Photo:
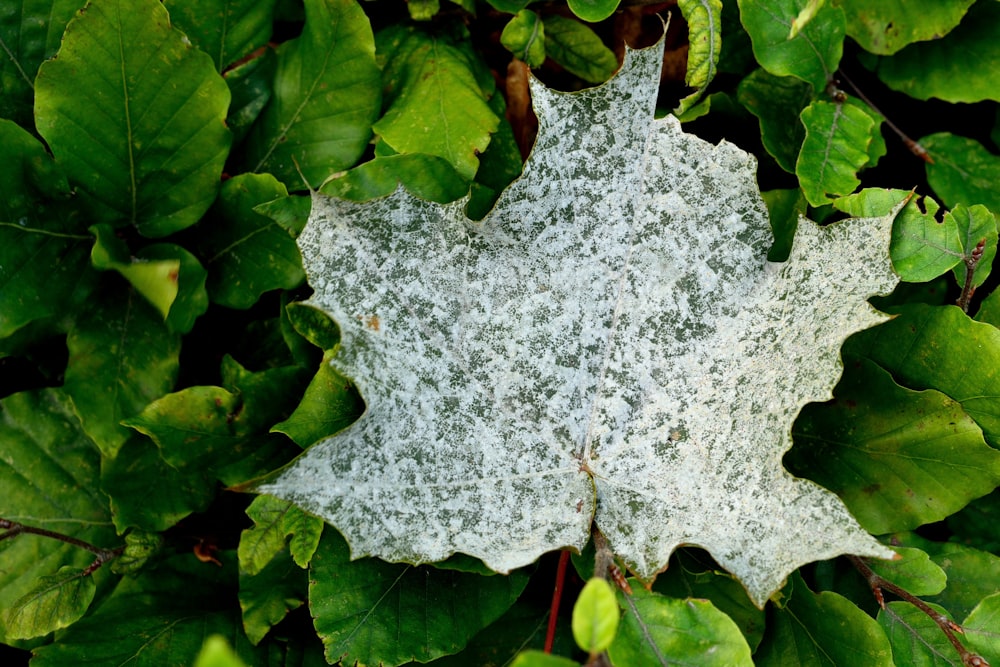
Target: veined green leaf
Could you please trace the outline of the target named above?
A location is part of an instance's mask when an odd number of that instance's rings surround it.
[[[296,565],[288,551],[281,549],[260,571],[251,574],[241,568],[240,573],[239,601],[242,613],[243,627],[250,641],[255,645],[259,644],[272,627],[284,619],[289,612],[303,605],[306,601],[308,594],[308,572]]]
[[[891,643],[895,666],[931,667],[959,665],[958,657],[954,647],[943,633],[937,623],[925,613],[908,602],[902,601],[891,601],[878,612],[877,620]],[[930,604],[931,610],[950,620],[951,616],[946,609],[938,605]],[[951,660],[952,655],[956,660]]]
[[[273,50],[267,49],[261,55],[224,72],[223,76],[230,90],[232,100],[225,123],[232,133],[234,145],[241,144],[255,122],[272,97],[274,79],[277,68],[278,59]]]
[[[267,495],[261,495],[256,497],[246,511],[255,526],[242,532],[238,552],[241,571],[251,575],[258,574],[284,547],[290,535],[289,551],[299,568],[306,568],[318,546],[324,523],[319,519],[304,512],[289,502]]]
[[[798,79],[788,76],[776,76],[759,67],[740,82],[737,93],[737,100],[759,120],[762,142],[767,151],[786,172],[795,173],[795,164],[806,135],[805,129],[799,118],[801,112],[809,103],[812,97],[811,87]]]
[[[333,173],[351,166],[363,154],[371,136],[371,125],[379,111],[381,88],[380,74],[376,64],[374,40],[368,19],[355,0],[306,0],[306,24],[301,36],[282,45],[278,51],[278,63],[273,96],[251,131],[247,147],[247,163],[253,172],[269,172],[293,190],[320,183]]]
[[[969,645],[991,664],[1000,664],[1000,633],[997,629],[1000,625],[1000,593],[995,593],[982,599],[969,614],[962,623],[965,637]]]
[[[318,190],[324,194],[354,201],[366,201],[390,195],[401,185],[414,194],[424,199],[444,203],[456,200],[468,193],[469,184],[444,157],[419,153],[410,153],[401,155],[379,156],[347,171],[339,174],[324,183]]]
[[[132,225],[144,236],[161,237],[194,224],[214,201],[231,137],[224,123],[230,92],[206,55],[193,47],[181,32],[171,27],[166,10],[157,0],[94,0],[68,26],[57,58],[44,62],[36,80],[36,120],[38,129],[77,190],[79,201],[94,222],[106,222],[116,226]]]
[[[941,593],[947,585],[947,577],[944,571],[930,559],[929,555],[919,549],[910,547],[894,547],[894,551],[902,558],[898,560],[889,560],[871,559],[867,564],[880,576],[903,588],[913,595],[919,596],[934,595]]]
[[[529,67],[536,68],[542,65],[546,57],[545,48],[544,24],[538,14],[526,9],[518,12],[505,26],[500,37],[501,44],[519,59],[527,63]]]
[[[974,288],[983,284],[991,272],[992,264],[997,252],[998,235],[996,215],[984,206],[978,205],[969,207],[959,204],[950,213],[950,220],[956,227],[960,241],[960,262],[954,267],[954,273],[959,286],[963,286],[966,281],[968,263],[972,261],[974,253],[979,243],[984,243],[980,258],[976,264],[971,283]]]
[[[830,203],[831,196],[845,195],[853,192],[860,183],[855,174],[869,162],[869,155],[867,151],[876,128],[874,121],[867,113],[850,104],[816,100],[799,114],[807,133],[794,169],[802,189],[811,206],[819,206]]]
[[[845,33],[845,18],[842,10],[831,3],[825,4],[799,33],[789,40],[793,22],[808,0],[739,0],[742,23],[750,36],[757,61],[765,69],[776,76],[793,76],[811,84],[816,95],[822,94],[839,66]]]
[[[680,104],[674,113],[680,115],[690,108],[700,99],[708,85],[714,78],[717,68],[722,43],[721,24],[722,0],[680,0],[678,6],[688,25],[689,35],[689,47],[685,82],[687,86],[697,88],[695,92],[681,100]]]
[[[970,8],[958,26],[941,39],[912,44],[892,56],[880,58],[876,70],[878,77],[890,87],[917,99],[926,100],[934,97],[950,102],[975,102],[983,100],[1000,100],[1000,68],[996,65],[1000,60],[1000,2],[977,2]],[[960,0],[959,6],[966,4],[968,0]],[[937,3],[953,6],[957,3]]]
[[[592,656],[608,649],[615,637],[618,628],[620,612],[613,588],[607,580],[597,577],[590,579],[581,591],[573,607],[572,620],[572,631],[578,646]]]
[[[1000,192],[995,185],[1000,179],[1000,158],[989,151],[976,140],[947,133],[938,133],[921,138],[920,143],[931,155],[934,162],[925,166],[928,182],[933,190],[947,206],[983,204],[996,213],[1000,210]]]
[[[753,665],[749,647],[736,624],[707,600],[670,598],[645,590],[638,581],[633,581],[631,595],[619,592],[618,598],[624,612],[619,631],[608,652],[613,664],[641,667],[676,663],[698,665],[709,667],[733,667]]]
[[[975,0],[952,0],[945,2],[934,0],[881,0],[874,2],[867,0],[841,0],[839,4],[843,8],[847,21],[847,33],[868,52],[883,55],[892,55],[910,43],[941,39],[957,25]]]
[[[161,533],[141,530],[134,530],[129,532],[124,536],[125,542],[125,547],[122,553],[112,564],[112,570],[117,574],[124,574],[135,575],[155,557],[160,553],[165,543],[165,539]]]
[[[619,65],[614,53],[604,44],[591,28],[578,21],[557,15],[544,17],[545,43],[546,54],[554,61],[571,73],[590,83],[601,83],[609,79]]]
[[[169,11],[172,22],[188,36],[194,45],[211,56],[216,68],[220,72],[257,49],[266,45],[271,36],[273,13],[276,0],[165,0],[164,5]]]
[[[90,605],[96,592],[96,585],[92,576],[85,574],[83,567],[63,566],[55,574],[38,578],[31,589],[6,610],[7,637],[14,639],[27,639],[42,636],[70,625],[82,617]]]

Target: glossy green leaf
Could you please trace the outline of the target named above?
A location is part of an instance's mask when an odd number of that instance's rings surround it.
[[[798,117],[813,96],[809,85],[793,77],[772,75],[763,68],[758,68],[742,80],[738,87],[737,100],[759,120],[762,141],[765,148],[784,170],[795,174],[795,164],[805,137],[805,129]]]
[[[445,203],[457,200],[467,194],[470,185],[445,158],[421,153],[407,154],[377,157],[345,172],[341,172],[321,186],[319,192],[351,201],[365,201],[389,195],[401,185],[413,194],[429,201]]]
[[[619,64],[613,52],[607,47],[590,27],[578,21],[557,15],[544,17],[545,44],[546,54],[554,61],[571,73],[585,81],[596,84],[607,81],[618,68]]]
[[[156,533],[167,530],[192,513],[206,510],[216,495],[216,489],[208,475],[200,475],[193,471],[179,471],[164,461],[157,446],[149,438],[135,434],[120,447],[116,457],[101,467],[101,488],[109,497],[115,527],[120,532],[135,529]]]
[[[960,250],[960,263],[955,266],[954,273],[959,286],[963,286],[967,280],[968,267],[973,261],[973,255],[978,243],[984,243],[982,255],[975,267],[971,283],[974,288],[982,285],[990,274],[997,251],[998,235],[996,215],[984,206],[978,205],[969,207],[959,204],[950,213],[951,220],[956,226],[961,245]]]
[[[311,208],[311,200],[309,196],[301,195],[291,195],[260,204],[253,208],[254,212],[261,214],[273,220],[292,235],[297,236],[303,229],[308,219]]]
[[[877,129],[871,117],[856,106],[817,100],[804,109],[799,116],[807,133],[794,169],[808,202],[814,206],[830,203],[830,197],[849,194],[861,183],[855,174],[869,162],[868,148]]]
[[[117,574],[126,574],[135,575],[160,553],[165,544],[165,539],[161,533],[139,530],[129,531],[124,537],[125,541],[125,548],[118,558],[113,561],[112,570]]]
[[[217,70],[222,71],[258,48],[266,45],[271,36],[273,11],[276,0],[175,0],[165,0],[164,5],[169,11],[172,22],[187,35],[194,45],[211,56]]]
[[[0,340],[33,321],[64,317],[74,312],[94,286],[98,274],[89,268],[89,255],[93,240],[86,231],[87,222],[74,213],[68,201],[70,193],[66,178],[38,140],[9,120],[0,119]]]
[[[482,87],[475,69],[480,66],[461,41],[405,26],[396,26],[378,33],[377,44],[378,52],[386,54],[383,76],[385,113],[373,126],[374,132],[397,153],[411,154],[419,153],[443,157],[467,182],[473,178],[479,166],[478,154],[486,149],[491,135],[498,127],[499,119],[487,103],[487,95],[493,92]]]
[[[189,553],[168,560],[152,572],[143,572],[137,577],[124,577],[112,593],[90,614],[61,633],[58,641],[35,649],[32,664],[44,667],[63,667],[67,665],[192,665],[205,640],[211,635],[220,634],[231,639],[238,657],[251,664],[264,664],[264,656],[249,643],[242,631],[239,612],[228,602],[235,588],[235,568],[225,554],[221,554],[223,566],[200,562]]]
[[[501,44],[517,58],[527,63],[529,67],[536,68],[541,66],[545,59],[544,25],[538,14],[532,11],[525,9],[518,12],[505,26],[500,37]]]
[[[11,119],[23,128],[33,128],[34,80],[41,62],[55,54],[60,44],[63,28],[78,10],[85,4],[85,0],[19,0],[5,4],[4,9],[0,14],[0,47],[5,55],[0,60],[0,118]]]
[[[98,485],[100,458],[96,449],[84,433],[64,392],[56,388],[40,391],[18,393],[0,400],[0,506],[0,517],[67,534],[104,548],[112,548],[119,542],[111,525],[107,502]],[[20,535],[0,542],[0,610],[8,610],[32,589],[39,577],[51,575],[61,566],[87,567],[94,559],[93,554],[63,542],[32,535]],[[6,612],[0,611],[0,642],[8,643]]]
[[[231,102],[225,123],[232,133],[234,146],[240,144],[245,138],[256,120],[273,95],[273,84],[278,61],[274,51],[267,49],[257,57],[251,59],[224,72],[223,76],[230,90]]]
[[[480,157],[480,167],[472,184],[469,200],[466,207],[466,214],[473,220],[480,220],[488,214],[503,191],[522,173],[523,161],[511,124],[505,116],[506,104],[503,95],[494,95],[488,103],[500,119],[500,124],[485,152]]]
[[[324,523],[319,519],[302,511],[295,505],[268,495],[262,495],[255,498],[247,510],[247,515],[254,521],[254,527],[244,530],[241,534],[238,552],[241,572],[255,576],[280,552],[284,550],[289,536],[289,551],[295,562],[301,569],[306,567],[318,546]]]
[[[945,213],[938,221],[939,205],[931,197],[915,198],[904,207],[894,222],[891,252],[894,268],[907,282],[924,282],[946,273],[962,261],[962,242],[957,224],[950,213]]]
[[[787,260],[791,251],[799,219],[804,213],[807,205],[800,189],[791,189],[787,190],[774,190],[761,193],[768,208],[769,219],[775,240],[768,253],[768,261],[777,262],[783,262]]]
[[[171,27],[166,10],[155,0],[95,0],[68,26],[57,58],[44,62],[36,80],[36,123],[57,161],[63,166],[92,222],[107,222],[116,226],[133,225],[143,236],[161,237],[194,224],[214,201],[231,138],[224,122],[229,101],[228,89],[208,57],[193,47],[181,32]]]
[[[957,652],[936,623],[924,612],[907,602],[899,601],[891,601],[883,608],[879,610],[877,620],[891,642],[895,667],[949,667],[962,665]],[[937,605],[930,605],[933,610],[946,618],[950,618],[947,610]]]
[[[889,374],[869,361],[863,360],[850,364],[834,392],[835,400],[826,404],[810,404],[803,409],[792,430],[796,444],[785,458],[790,470],[815,481],[838,494],[866,530],[875,534],[906,530],[946,518],[974,498],[987,494],[1000,483],[1000,452],[987,445],[978,426],[964,412],[961,405],[936,391],[915,392],[896,385]]]
[[[258,644],[275,624],[283,620],[289,612],[306,603],[308,583],[307,572],[296,565],[287,551],[281,550],[261,570],[253,574],[248,573],[241,568],[240,575],[239,601],[242,612],[243,626],[251,643]]]
[[[819,9],[825,4],[826,0],[808,0],[793,21],[788,37],[790,39],[795,38],[808,23],[812,21]]]
[[[913,595],[918,596],[935,595],[941,593],[947,585],[947,577],[944,571],[931,560],[928,554],[916,548],[902,547],[895,547],[894,550],[901,558],[897,560],[870,559],[867,564],[879,575],[906,590]]]
[[[991,664],[1000,664],[1000,593],[995,593],[982,599],[969,614],[962,623],[968,645]]]
[[[939,39],[957,26],[974,0],[953,0],[945,3],[934,0],[882,0],[874,3],[868,0],[841,0],[840,4],[843,8],[847,21],[847,32],[862,48],[871,53],[886,55],[893,54],[911,43]]]
[[[537,650],[530,650],[520,654],[510,663],[510,667],[580,667],[580,663],[564,657],[550,654]]]
[[[461,650],[473,635],[499,617],[514,603],[527,582],[527,576],[515,572],[508,576],[483,576],[433,568],[388,563],[375,559],[350,560],[347,543],[331,529],[327,529],[311,562],[309,601],[316,629],[325,646],[328,661],[350,663],[398,665],[409,660],[426,661]],[[441,589],[451,592],[446,600],[438,596]]]
[[[772,74],[779,76],[792,76],[811,84],[816,95],[823,93],[840,63],[845,33],[845,20],[843,11],[832,3],[826,3],[797,35],[789,39],[793,23],[807,0],[739,0],[741,20],[752,41],[754,55],[761,66]]]
[[[589,22],[597,22],[602,21],[610,16],[617,8],[621,0],[568,0],[568,4],[571,11],[578,17]]]
[[[692,107],[702,96],[707,87],[715,77],[722,43],[721,22],[722,0],[680,0],[678,7],[688,25],[689,35],[689,46],[685,79],[685,85],[698,89],[693,93],[682,100],[674,113],[679,115]]]
[[[592,656],[608,649],[615,637],[618,628],[620,611],[615,596],[614,590],[608,581],[597,576],[589,580],[580,592],[573,607],[572,620],[572,632],[578,646]]]
[[[64,386],[81,418],[84,428],[105,456],[113,457],[131,433],[120,422],[138,413],[152,401],[168,392],[172,388],[178,372],[180,337],[168,331],[159,314],[139,295],[131,290],[107,290],[105,297],[90,304],[90,310],[81,317],[67,339],[70,355]]]
[[[91,254],[91,262],[95,268],[103,270],[115,270],[129,281],[136,290],[141,294],[166,318],[177,295],[180,260],[170,259],[158,261],[143,261],[133,257],[124,241],[117,237],[109,224],[100,224],[90,228],[96,239]]]
[[[913,533],[892,535],[891,539],[900,545],[918,548],[928,553],[933,561],[943,569],[948,579],[948,586],[939,594],[932,596],[924,596],[926,601],[938,604],[946,609],[956,618],[963,618],[970,614],[983,599],[996,593],[1000,588],[1000,559],[997,555],[952,542],[936,542],[925,539]]]
[[[816,594],[810,590],[797,572],[791,579],[791,586],[785,589],[786,600],[782,606],[772,606],[769,611],[765,636],[754,657],[757,667],[784,667],[788,665],[801,665],[893,667],[892,655],[889,641],[877,622],[841,595],[828,591]]]
[[[325,354],[316,373],[295,410],[286,420],[274,425],[273,430],[287,435],[302,448],[306,448],[321,439],[339,432],[357,420],[364,411],[364,403],[352,382],[336,370],[330,363],[336,352],[331,350]]]
[[[212,635],[207,637],[194,663],[194,667],[246,667],[246,665],[233,650],[222,635]]]
[[[320,309],[302,301],[289,304],[286,308],[289,322],[297,333],[314,346],[324,351],[332,350],[339,345],[341,338],[340,329],[336,322]]]
[[[275,289],[292,289],[304,280],[299,252],[292,235],[274,220],[255,211],[256,206],[288,195],[285,187],[270,174],[243,174],[224,182],[218,200],[198,229],[198,251],[208,272],[206,287],[213,302],[232,308],[245,309],[251,307],[264,292]]]
[[[374,40],[367,17],[355,0],[306,0],[306,27],[298,38],[284,43],[278,50],[278,64],[273,95],[250,134],[247,149],[247,164],[254,172],[269,172],[293,190],[320,183],[330,175],[355,163],[367,147],[371,134],[371,126],[380,108],[381,80],[374,56]]]
[[[614,664],[641,667],[676,663],[698,665],[706,667],[732,667],[752,665],[750,649],[736,624],[707,600],[691,599],[674,599],[646,591],[639,582],[633,580],[631,595],[619,593],[618,598],[624,613],[617,636],[607,652]]]
[[[921,138],[920,142],[935,161],[926,165],[928,184],[947,206],[983,204],[995,212],[1000,211],[1000,194],[995,185],[1000,176],[1000,158],[989,151],[976,140],[947,133],[938,133]]]
[[[177,295],[172,304],[166,319],[166,324],[171,331],[184,334],[190,332],[197,318],[206,312],[209,306],[209,299],[206,287],[207,272],[195,256],[179,245],[162,243],[143,247],[137,253],[137,261],[164,261],[169,260],[178,262]]]
[[[919,304],[911,304],[898,309],[898,317],[882,325],[855,335],[845,345],[845,353],[870,359],[891,373],[899,384],[918,390],[934,389],[957,401],[982,429],[987,441],[994,446],[1000,445],[1000,412],[995,405],[1000,394],[1000,376],[995,369],[1000,368],[1000,331],[990,325],[972,321],[957,307],[936,307]]]
[[[511,14],[515,14],[526,7],[532,0],[487,0],[488,4],[499,11]]]
[[[70,625],[82,617],[90,605],[96,592],[96,585],[92,576],[85,574],[83,567],[63,566],[54,574],[38,578],[31,589],[7,609],[5,616],[8,637],[15,639],[27,639],[42,636]]]
[[[926,100],[934,97],[950,102],[975,102],[985,100],[1000,100],[1000,71],[995,64],[1000,60],[1000,4],[991,1],[975,3],[958,26],[942,38],[910,45],[892,56],[879,59],[876,72],[879,78],[890,87],[919,100]]]

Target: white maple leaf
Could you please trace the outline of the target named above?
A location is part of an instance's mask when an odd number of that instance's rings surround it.
[[[538,140],[522,175],[480,224],[465,219],[462,202],[441,207],[402,192],[362,205],[315,195],[309,223],[299,240],[316,305],[340,323],[343,340],[333,365],[357,384],[368,405],[365,415],[343,433],[317,444],[259,490],[294,502],[337,526],[351,545],[352,555],[415,563],[439,561],[458,551],[477,557],[498,572],[524,566],[551,549],[584,547],[594,520],[616,553],[641,577],[653,577],[681,544],[699,545],[739,579],[760,606],[800,564],[845,553],[890,558],[893,554],[861,529],[836,496],[811,482],[794,478],[781,467],[793,420],[803,403],[828,399],[841,369],[839,348],[846,335],[884,320],[865,300],[896,286],[887,251],[892,217],[847,221],[822,228],[802,219],[790,260],[778,266],[764,260],[771,240],[767,214],[755,183],[755,158],[725,142],[716,147],[683,132],[674,118],[653,119],[662,47],[629,53],[621,71],[602,87],[568,95],[533,83],[532,94],[540,124]]]

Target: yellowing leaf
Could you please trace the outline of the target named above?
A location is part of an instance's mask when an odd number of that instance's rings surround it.
[[[523,173],[479,224],[464,218],[462,202],[441,206],[403,192],[364,205],[315,195],[310,220],[299,239],[315,305],[337,320],[343,338],[332,366],[356,383],[367,404],[367,413],[340,435],[321,442],[257,490],[291,500],[335,525],[350,543],[353,558],[372,554],[391,561],[428,562],[465,552],[503,573],[532,562],[547,550],[584,547],[595,521],[617,555],[644,579],[656,575],[679,544],[699,544],[742,581],[759,607],[802,563],[846,553],[885,557],[893,554],[863,531],[836,496],[812,483],[794,478],[781,467],[792,420],[804,403],[828,398],[840,372],[839,347],[849,333],[884,320],[865,300],[897,285],[887,254],[892,215],[820,227],[803,220],[787,264],[768,265],[769,219],[754,180],[755,159],[728,143],[713,146],[682,131],[676,118],[653,119],[662,49],[629,52],[623,70],[605,85],[577,93],[557,93],[532,84],[540,133]]]

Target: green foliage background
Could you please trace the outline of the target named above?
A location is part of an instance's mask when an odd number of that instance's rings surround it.
[[[339,342],[336,326],[292,304],[309,294],[295,240],[309,213],[309,189],[362,201],[404,188],[442,203],[469,195],[469,216],[480,218],[517,174],[534,132],[525,97],[528,67],[548,85],[569,90],[601,83],[618,68],[624,37],[635,47],[656,42],[670,13],[660,105],[705,139],[727,139],[754,153],[776,237],[771,259],[784,258],[801,212],[817,220],[884,213],[913,190],[894,226],[892,260],[905,283],[874,305],[898,317],[850,339],[844,346],[845,373],[832,403],[808,405],[795,423],[787,467],[837,492],[865,528],[899,550],[903,560],[872,567],[964,626],[967,647],[1000,665],[1000,301],[991,269],[997,246],[1000,2],[977,0],[869,3],[865,0],[690,0],[635,6],[604,0],[529,5],[525,0],[372,2],[341,0],[91,0],[15,0],[0,13],[0,517],[116,550],[112,562],[88,574],[94,555],[67,543],[23,533],[0,541],[0,656],[9,664],[300,665],[343,664],[554,665],[588,659],[571,638],[569,603],[593,569],[593,553],[576,557],[552,657],[535,652],[543,643],[556,556],[504,577],[460,557],[430,567],[353,560],[337,531],[283,502],[225,489],[278,468],[312,443],[349,425],[363,410],[362,398],[326,364]],[[617,665],[659,664],[662,659],[708,664],[961,664],[960,654],[921,616],[897,602],[880,611],[863,580],[845,560],[803,567],[762,611],[752,606],[739,584],[697,549],[682,549],[649,591],[617,595],[621,619],[609,645],[606,602],[577,614],[605,634],[598,646]],[[967,313],[953,305],[974,288]]]

